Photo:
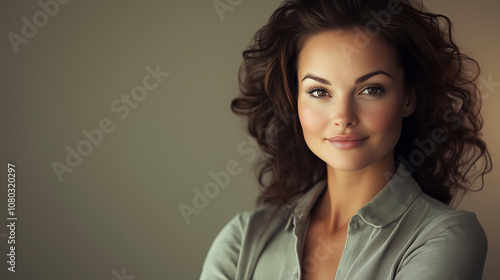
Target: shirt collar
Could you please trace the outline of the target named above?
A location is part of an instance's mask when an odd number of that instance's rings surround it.
[[[325,181],[321,181],[317,183],[301,197],[300,197],[296,203],[292,205],[291,210],[291,214],[286,225],[285,230],[289,230],[292,226],[297,224],[306,220],[309,215],[310,211],[317,200],[326,188],[327,182]]]
[[[363,221],[374,227],[384,227],[396,220],[403,215],[413,202],[422,192],[418,184],[413,178],[410,173],[403,164],[400,164],[396,172],[385,187],[370,201],[367,204],[357,211],[356,215],[360,216]],[[321,181],[315,185],[300,198],[291,208],[291,214],[286,225],[285,230],[289,230],[291,226],[304,221],[308,218],[311,209],[319,197],[325,189],[326,185],[326,181]]]
[[[367,223],[375,227],[384,227],[401,217],[408,209],[418,196],[422,194],[420,187],[403,164],[400,164],[396,172],[386,186],[369,202],[363,207],[357,211],[357,214]]]

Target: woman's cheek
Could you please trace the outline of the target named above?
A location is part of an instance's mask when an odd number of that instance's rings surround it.
[[[298,112],[301,125],[304,135],[306,142],[314,139],[315,138],[322,137],[324,131],[328,125],[328,117],[324,109],[318,108],[306,102],[302,102],[304,103],[299,103]]]
[[[388,106],[382,106],[373,111],[364,119],[371,123],[367,127],[374,131],[380,134],[385,140],[396,143],[399,138],[401,131],[402,118],[401,114],[401,110],[399,106],[395,106],[395,103]]]

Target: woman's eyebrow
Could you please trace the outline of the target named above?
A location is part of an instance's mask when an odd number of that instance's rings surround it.
[[[331,85],[331,83],[326,79],[316,76],[312,74],[308,74],[301,80],[303,81],[308,78],[316,81],[323,84],[327,85]]]
[[[377,75],[382,74],[387,76],[393,80],[393,77],[389,74],[386,72],[382,70],[378,70],[362,76],[356,79],[355,82],[357,84],[361,83],[367,80],[372,77]]]
[[[378,70],[373,72],[372,72],[362,76],[356,79],[355,82],[357,84],[361,83],[365,81],[374,76],[381,74],[388,76],[389,78],[393,79],[393,77],[389,74],[386,72],[382,70]],[[303,81],[308,78],[316,81],[323,84],[327,85],[331,85],[331,83],[326,79],[316,76],[312,74],[308,74],[300,81]]]

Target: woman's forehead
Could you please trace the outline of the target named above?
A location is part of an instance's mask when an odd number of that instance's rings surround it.
[[[319,33],[306,39],[300,51],[298,58],[298,72],[299,76],[304,76],[308,71],[320,72],[324,75],[335,76],[340,74],[345,75],[351,74],[356,75],[378,69],[393,73],[396,77],[398,72],[402,72],[396,52],[393,47],[378,37],[369,37],[361,31],[352,30],[348,31],[333,30]]]

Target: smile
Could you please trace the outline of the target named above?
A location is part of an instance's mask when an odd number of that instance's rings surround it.
[[[335,147],[338,149],[343,150],[348,150],[356,148],[364,144],[365,140],[366,140],[370,137],[366,137],[357,135],[353,135],[349,134],[350,135],[340,135],[325,139],[327,140]]]

